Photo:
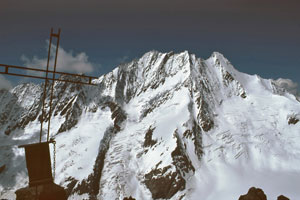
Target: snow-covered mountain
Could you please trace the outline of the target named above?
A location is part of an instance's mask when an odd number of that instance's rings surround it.
[[[216,52],[206,60],[198,58],[186,51],[178,54],[150,51],[140,58],[129,63],[121,65],[112,71],[96,80],[97,86],[76,85],[63,82],[56,82],[51,120],[51,135],[56,141],[56,173],[55,182],[65,187],[70,199],[120,199],[131,196],[137,199],[179,199],[232,200],[247,192],[251,186],[262,187],[269,199],[274,199],[282,193],[294,200],[300,197],[300,116],[300,103],[296,97],[278,86],[275,81],[263,79],[256,75],[248,75],[237,71],[223,55]],[[38,142],[40,126],[42,86],[29,83],[16,86],[10,91],[0,90],[0,167],[5,166],[0,175],[0,198],[14,198],[13,191],[27,185],[28,180],[23,148],[19,149],[17,145]],[[49,95],[46,108],[49,112]]]

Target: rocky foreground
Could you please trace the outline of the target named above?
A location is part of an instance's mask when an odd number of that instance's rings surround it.
[[[243,195],[240,196],[239,200],[267,200],[267,197],[262,189],[253,187],[251,187],[248,192],[247,194]],[[281,195],[279,196],[278,196],[277,200],[288,200],[290,199],[282,195]]]

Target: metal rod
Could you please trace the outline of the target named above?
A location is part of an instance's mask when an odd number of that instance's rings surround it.
[[[44,77],[29,75],[15,74],[17,73],[10,73],[0,72],[0,74],[10,75],[13,76],[17,76],[31,78],[41,79],[51,81],[53,80],[62,82],[73,83],[87,85],[97,85],[92,83],[86,82],[77,81],[67,80],[60,79],[56,78],[54,79],[47,77],[49,78]]]
[[[60,35],[60,30],[61,32],[60,28],[59,28],[57,36],[57,40],[56,51],[54,64],[54,68],[53,72],[54,70],[53,76],[51,92],[50,101],[49,115],[48,126],[47,138],[47,142],[49,141],[50,129],[50,125],[52,112],[52,108],[53,94],[54,86],[55,82],[54,78],[55,79],[56,68],[57,62],[58,51],[59,47]]]
[[[12,68],[24,70],[29,70],[41,72],[47,72],[47,70],[40,69],[34,68],[25,67],[12,65],[0,64],[0,67],[4,67],[6,71],[6,68]],[[85,78],[97,79],[99,77],[88,76],[80,74],[76,74],[64,72],[55,72],[57,74],[62,75],[66,75]],[[44,79],[44,78],[36,76],[32,77],[35,78],[37,78]],[[55,71],[48,70],[48,73],[55,73],[53,72]],[[5,74],[7,73],[0,72],[0,73]],[[56,80],[58,80],[57,78]]]
[[[48,78],[49,64],[51,48],[52,40],[52,36],[53,28],[51,28],[50,38],[48,52],[48,57],[46,71],[46,76],[44,88],[43,97],[42,114],[41,121],[40,138],[40,143],[42,138],[43,122],[45,114],[45,105],[46,93],[48,82]],[[49,119],[50,121],[50,116]]]

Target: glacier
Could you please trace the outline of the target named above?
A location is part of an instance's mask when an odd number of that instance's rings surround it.
[[[95,86],[76,85],[63,82],[56,82],[54,89],[53,113],[49,114],[49,95],[46,102],[46,123],[51,116],[50,134],[56,141],[56,150],[55,183],[67,188],[68,199],[121,199],[131,196],[137,199],[183,199],[228,200],[237,199],[252,186],[263,188],[268,198],[273,199],[282,194],[292,199],[299,199],[300,171],[300,103],[299,98],[291,94],[271,79],[264,79],[256,75],[250,75],[237,71],[233,66],[221,53],[215,52],[207,59],[198,58],[187,51],[181,53],[149,51],[140,58],[119,66],[109,73],[94,80]],[[39,136],[41,113],[42,84],[25,83],[8,90],[0,89],[0,166],[6,166],[0,174],[0,198],[15,199],[14,190],[28,185],[28,179],[23,149],[19,149],[17,145],[38,142]],[[53,160],[53,146],[51,146],[51,155]],[[62,75],[61,79],[71,78]]]

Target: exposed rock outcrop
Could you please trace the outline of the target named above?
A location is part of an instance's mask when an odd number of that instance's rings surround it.
[[[297,124],[299,121],[299,119],[295,117],[290,117],[288,120],[288,122],[289,126],[291,124]]]
[[[281,195],[276,199],[279,200],[288,200],[290,199],[282,195]]]
[[[263,190],[259,188],[251,187],[248,192],[247,194],[243,195],[242,194],[239,198],[239,200],[267,200],[267,196],[265,195]],[[282,195],[281,195],[279,196],[278,196],[277,200],[288,200],[290,199]]]
[[[253,187],[251,187],[248,192],[247,194],[240,196],[239,200],[267,200],[267,197],[262,189]]]
[[[2,165],[0,168],[0,173],[2,173],[5,169],[6,165]]]

